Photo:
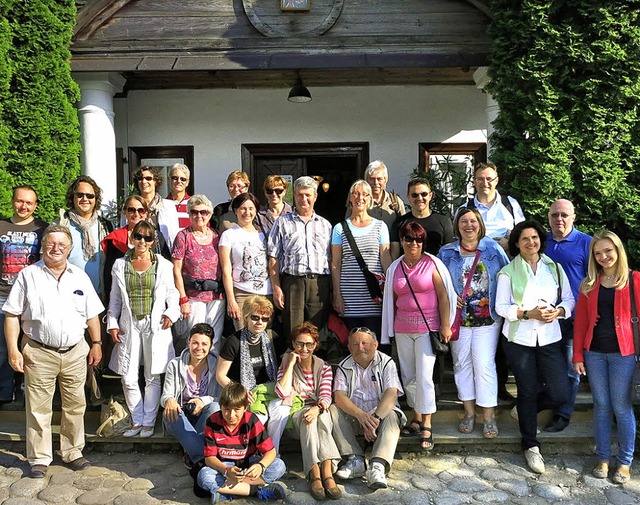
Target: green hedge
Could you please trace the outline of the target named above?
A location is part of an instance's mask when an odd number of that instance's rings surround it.
[[[550,202],[557,198],[570,198],[577,207],[579,227],[590,233],[607,227],[619,234],[628,246],[631,261],[640,262],[640,234],[636,229],[640,208],[639,174],[640,158],[640,129],[638,104],[640,99],[640,2],[632,0],[600,2],[596,0],[524,1],[493,0],[491,4],[495,16],[489,31],[494,39],[489,73],[491,80],[488,90],[500,105],[500,112],[494,124],[491,159],[498,165],[506,191],[518,197],[528,215],[546,223],[546,213]]]
[[[40,202],[37,215],[49,221],[54,218],[58,208],[63,206],[67,186],[80,172],[79,160],[80,144],[78,117],[74,105],[79,99],[79,90],[70,73],[70,46],[76,12],[75,3],[70,0],[55,1],[39,0],[12,0],[4,3],[5,9],[0,32],[0,105],[0,198],[0,213],[5,216],[10,215],[10,187],[16,184],[30,184],[38,191]]]

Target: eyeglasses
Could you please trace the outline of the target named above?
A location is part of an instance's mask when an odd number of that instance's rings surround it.
[[[177,182],[179,181],[183,183],[188,181],[188,179],[184,177],[172,176],[171,175],[171,179],[173,182]]]
[[[154,238],[153,236],[145,235],[143,235],[139,233],[134,233],[133,235],[133,239],[136,240],[143,240],[148,243],[149,243],[153,242]]]
[[[315,348],[316,344],[315,342],[299,342],[295,341],[294,344],[295,348],[300,349],[307,348],[305,349],[311,350]]]
[[[431,192],[423,192],[419,193],[411,193],[410,196],[415,199],[419,197],[420,195],[422,198],[426,198],[430,193]]]
[[[75,193],[76,198],[80,199],[85,198],[89,200],[93,200],[95,198],[95,194],[90,193],[76,192]]]
[[[147,211],[142,207],[138,208],[134,207],[127,207],[127,209],[126,209],[128,213],[137,213],[141,215],[146,213]]]
[[[154,177],[152,176],[141,176],[137,178],[138,181],[142,181],[142,180],[146,181],[150,181],[154,180]]]
[[[199,216],[206,217],[210,214],[210,211],[206,209],[200,210],[195,209],[191,209],[189,212],[190,215],[195,217]]]
[[[254,314],[252,314],[249,316],[252,321],[257,323],[258,322],[268,323],[270,320],[271,319],[270,316],[261,316]]]
[[[424,241],[423,237],[416,237],[410,236],[407,236],[403,237],[403,240],[408,243],[414,243],[412,242],[419,243],[423,243]]]
[[[65,251],[66,249],[70,247],[70,244],[65,244],[47,243],[44,247],[46,251],[51,251],[57,248],[61,251]]]
[[[232,184],[228,186],[228,189],[233,190],[233,189],[242,190],[246,188],[247,186],[243,184]]]
[[[557,219],[559,217],[565,219],[573,215],[574,214],[570,214],[563,212],[554,212],[556,213],[551,213],[550,216]]]
[[[491,183],[498,179],[497,175],[496,177],[475,177],[474,179],[475,181],[480,183],[485,182],[490,184]]]
[[[266,194],[271,195],[275,193],[275,194],[280,195],[284,193],[285,192],[284,188],[269,188],[265,189]]]

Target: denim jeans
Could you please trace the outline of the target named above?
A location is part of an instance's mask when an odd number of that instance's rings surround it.
[[[580,382],[580,375],[574,372],[572,358],[573,360],[573,335],[574,323],[573,319],[564,319],[559,321],[562,334],[562,340],[567,361],[568,371],[567,370],[570,385],[568,401],[555,410],[553,413],[570,421],[573,412]]]
[[[523,450],[541,446],[536,436],[537,428],[537,413],[542,410],[556,407],[567,402],[569,391],[569,382],[566,367],[566,363],[562,341],[542,346],[530,347],[511,342],[502,337],[505,354],[515,377],[518,392],[517,399],[517,409],[519,421],[519,426],[522,437],[521,444]],[[552,387],[541,388],[540,380]]]
[[[611,457],[611,430],[614,414],[616,419],[619,448],[617,459],[620,465],[631,465],[635,446],[636,426],[633,408],[631,401],[631,384],[635,363],[635,355],[623,356],[619,353],[604,353],[592,352],[585,350],[584,354],[586,371],[589,379],[594,405],[594,428],[596,443],[596,453],[599,461],[609,461]]]
[[[4,326],[5,316],[4,312],[0,309],[0,401],[12,401],[14,392],[14,371],[9,364],[8,355],[8,350],[4,333]]]
[[[205,466],[199,471],[197,478],[197,484],[203,489],[212,493],[223,487],[226,479],[224,474],[210,467]],[[264,471],[262,478],[266,483],[270,483],[282,477],[286,471],[285,463],[279,458],[276,458]],[[254,455],[249,460],[252,465],[261,459],[262,455]],[[223,462],[228,466],[234,466],[234,462]]]
[[[199,415],[195,416],[189,413],[180,412],[178,420],[174,422],[169,422],[163,416],[163,422],[166,430],[176,438],[190,458],[193,463],[197,462],[203,459],[204,442],[204,428],[206,421],[212,414],[220,409],[218,402],[213,402],[204,407]]]

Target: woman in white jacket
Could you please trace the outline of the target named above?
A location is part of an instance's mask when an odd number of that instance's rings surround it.
[[[160,374],[164,373],[168,362],[175,356],[170,327],[180,316],[178,292],[174,285],[172,264],[152,251],[155,239],[155,228],[147,221],[139,221],[132,232],[134,248],[115,261],[112,271],[113,282],[108,313],[107,328],[115,344],[109,365],[112,370],[120,375],[126,402],[132,417],[132,427],[124,433],[125,438],[139,435],[143,438],[152,437],[159,406],[161,390]],[[143,399],[138,382],[139,365],[144,364],[145,392]]]

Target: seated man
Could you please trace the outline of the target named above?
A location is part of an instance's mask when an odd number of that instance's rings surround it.
[[[197,481],[199,487],[211,493],[211,503],[233,498],[227,495],[246,496],[255,495],[261,500],[274,500],[287,498],[284,486],[274,481],[280,478],[286,471],[284,462],[276,457],[276,450],[264,427],[255,414],[248,411],[249,399],[247,390],[240,383],[230,383],[223,389],[219,401],[221,410],[212,414],[205,424],[204,455],[205,466],[198,472]]]
[[[378,343],[375,334],[366,328],[356,328],[350,332],[348,344],[350,355],[339,364],[335,374],[334,385],[334,404],[330,407],[333,423],[333,434],[341,456],[348,456],[348,461],[334,474],[340,479],[351,479],[365,475],[365,463],[364,452],[356,438],[356,434],[363,434],[367,442],[373,443],[369,470],[366,473],[367,485],[373,489],[387,488],[386,474],[390,470],[400,433],[400,426],[405,425],[406,419],[398,404],[398,396],[404,394],[395,364],[391,358],[377,350]]]

